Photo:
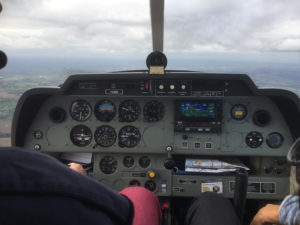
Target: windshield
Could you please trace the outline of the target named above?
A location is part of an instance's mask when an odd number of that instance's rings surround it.
[[[145,59],[152,50],[150,18],[149,13],[149,2],[137,0],[115,0],[109,1],[87,0],[2,0],[3,9],[0,15],[0,49],[8,55],[8,64],[0,73],[0,145],[8,145],[10,141],[11,122],[17,101],[24,91],[31,88],[41,86],[56,86],[62,83],[70,74],[87,73],[94,73],[123,70],[146,69]],[[203,72],[232,73],[244,73],[249,75],[259,87],[275,87],[291,90],[300,96],[300,2],[296,0],[282,1],[283,0],[246,1],[230,0],[225,2],[221,0],[205,1],[192,0],[188,1],[166,0],[165,5],[164,51],[168,59],[167,69],[194,70]]]

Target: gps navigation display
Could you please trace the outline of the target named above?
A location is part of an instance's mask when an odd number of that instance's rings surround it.
[[[180,108],[181,116],[181,117],[188,118],[214,118],[216,113],[215,112],[215,103],[197,102],[181,102]]]

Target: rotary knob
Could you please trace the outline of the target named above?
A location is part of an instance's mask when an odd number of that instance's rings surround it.
[[[164,85],[163,84],[159,84],[158,88],[160,89],[158,90],[163,90],[164,89]]]

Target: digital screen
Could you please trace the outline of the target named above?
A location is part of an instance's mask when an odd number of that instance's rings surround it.
[[[215,103],[199,102],[181,102],[180,105],[180,113],[181,117],[188,118],[215,118],[216,116],[216,110]]]

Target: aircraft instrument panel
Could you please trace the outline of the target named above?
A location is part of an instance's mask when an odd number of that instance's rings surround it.
[[[294,139],[300,135],[295,125],[300,121],[299,98],[289,91],[273,89],[258,89],[247,75],[187,73],[169,73],[163,76],[143,74],[118,74],[78,75],[70,76],[60,88],[40,88],[30,90],[23,95],[17,106],[13,123],[13,144],[54,155],[59,158],[60,153],[92,153],[92,167],[91,176],[118,191],[127,186],[134,185],[143,186],[161,196],[179,196],[194,197],[200,192],[210,188],[210,183],[216,188],[212,190],[220,193],[232,198],[234,189],[234,174],[219,174],[187,173],[184,168],[187,159],[210,159],[227,160],[231,158],[238,159],[249,168],[248,198],[259,199],[282,199],[289,191],[289,167],[285,160],[285,156]]]

